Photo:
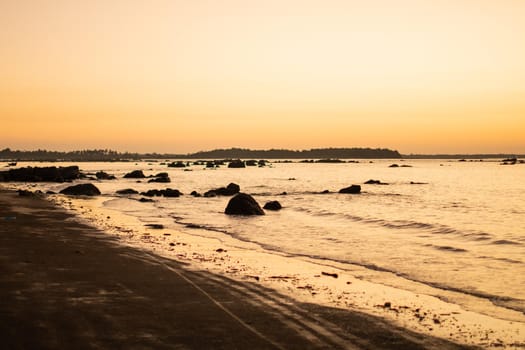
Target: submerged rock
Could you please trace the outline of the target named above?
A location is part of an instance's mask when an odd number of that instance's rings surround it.
[[[157,177],[159,178],[155,178],[148,180],[148,183],[170,183],[171,181],[169,177]]]
[[[180,190],[168,188],[166,189],[159,190],[155,189],[149,190],[146,192],[142,192],[141,195],[149,197],[159,196],[168,197],[178,197],[183,194],[179,191]]]
[[[117,190],[116,193],[119,194],[127,195],[134,194],[138,194],[138,191],[135,190],[130,188],[126,188],[128,189]]]
[[[361,191],[361,186],[359,185],[352,185],[350,186],[339,190],[339,193],[352,194],[359,194]]]
[[[60,191],[61,194],[72,195],[80,195],[93,196],[100,195],[101,193],[99,189],[97,187],[90,183],[85,183],[87,184],[80,184],[72,186],[70,186]]]
[[[252,196],[244,193],[239,193],[232,198],[231,198],[225,210],[225,214],[230,215],[263,215],[265,214],[263,210],[255,200]]]
[[[375,180],[371,179],[367,181],[363,184],[367,184],[384,185],[388,185],[388,183],[381,182],[380,180]]]
[[[175,161],[173,162],[168,164],[167,166],[169,167],[182,168],[186,167],[186,164],[184,162],[180,161],[175,162]]]
[[[103,171],[100,171],[95,174],[95,175],[97,179],[102,180],[115,180],[116,178],[115,176],[107,173]]]
[[[264,205],[263,209],[277,211],[281,209],[283,209],[282,208],[281,204],[277,201],[269,201]]]

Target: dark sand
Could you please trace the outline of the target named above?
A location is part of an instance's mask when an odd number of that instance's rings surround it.
[[[78,349],[88,348],[117,349],[355,349],[458,349],[466,348],[443,340],[417,334],[389,325],[381,319],[349,311],[299,303],[253,283],[243,283],[207,272],[188,270],[183,264],[128,247],[120,245],[116,239],[93,228],[74,221],[72,215],[39,198],[20,197],[15,192],[0,191],[0,348],[5,349]]]

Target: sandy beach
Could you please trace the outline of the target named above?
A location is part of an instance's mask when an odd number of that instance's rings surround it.
[[[161,257],[143,250],[119,244],[116,238],[90,226],[79,223],[72,215],[43,199],[18,196],[16,192],[1,191],[0,195],[1,239],[0,309],[2,314],[0,329],[3,346],[8,349],[53,348],[149,348],[218,349],[459,349],[464,347],[438,338],[414,333],[392,325],[380,318],[356,312],[299,302],[253,282],[243,282],[208,272],[186,269],[183,263]]]

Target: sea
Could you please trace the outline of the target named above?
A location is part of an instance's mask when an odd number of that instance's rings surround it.
[[[229,168],[225,165],[214,169],[188,161],[189,166],[182,168],[167,167],[170,160],[152,160],[140,162],[33,163],[23,162],[17,166],[58,166],[79,165],[81,171],[92,178],[77,181],[94,183],[103,194],[96,200],[96,206],[125,214],[146,223],[160,222],[177,231],[211,237],[223,236],[231,241],[248,242],[262,250],[296,259],[305,259],[350,270],[357,266],[371,272],[362,278],[404,289],[425,285],[427,293],[443,297],[443,292],[448,290],[447,298],[468,310],[525,323],[525,164],[503,165],[497,160],[379,160],[373,159],[339,163],[315,163],[295,161],[271,161],[264,167]],[[283,208],[277,211],[266,210],[266,215],[245,217],[225,215],[224,211],[230,197],[195,197],[190,194],[193,190],[202,194],[211,189],[226,186],[230,183],[238,184],[242,192],[250,194],[262,206],[269,201],[279,201]],[[153,197],[154,202],[140,202],[141,195],[118,195],[115,191],[131,187],[140,192],[152,189],[174,188],[184,193],[178,198]],[[132,170],[141,170],[149,177],[164,171],[170,175],[171,183],[149,183],[147,179],[128,179],[122,177]],[[30,186],[34,190],[58,192],[71,184],[37,183]],[[353,184],[361,186],[361,194],[343,194],[338,191]],[[116,176],[116,180],[93,180],[96,171],[103,171]],[[118,218],[108,218],[117,227],[123,227]],[[379,180],[379,184],[365,184],[369,180]]]

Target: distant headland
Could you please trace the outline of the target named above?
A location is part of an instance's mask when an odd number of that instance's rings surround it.
[[[409,159],[472,159],[495,158],[507,158],[512,157],[524,158],[524,155],[508,154],[433,154],[429,155],[419,154],[402,155],[398,151],[385,148],[318,148],[306,150],[273,149],[263,150],[255,150],[239,148],[220,149],[184,154],[156,153],[141,153],[121,152],[105,149],[83,150],[65,152],[45,150],[13,150],[6,148],[0,151],[0,160],[11,161],[134,161],[152,159],[398,159],[402,158]]]

